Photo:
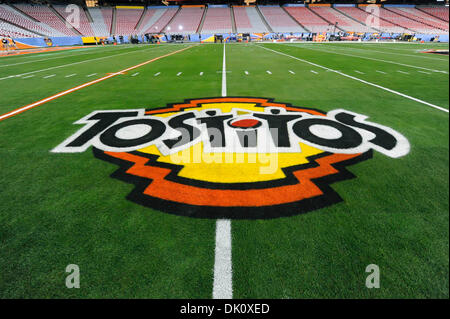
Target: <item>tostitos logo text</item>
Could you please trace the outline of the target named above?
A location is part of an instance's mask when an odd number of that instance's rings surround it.
[[[189,100],[158,109],[104,110],[92,112],[74,123],[83,125],[78,131],[51,151],[55,153],[77,153],[86,151],[91,146],[96,157],[120,166],[112,176],[136,186],[126,198],[141,205],[165,212],[192,217],[250,219],[271,218],[295,215],[335,204],[343,199],[330,187],[331,183],[356,177],[345,167],[373,157],[371,152],[376,151],[394,159],[406,155],[410,148],[409,142],[403,135],[388,127],[369,121],[367,116],[342,109],[337,109],[327,112],[305,107],[298,107],[264,98],[221,97]]]

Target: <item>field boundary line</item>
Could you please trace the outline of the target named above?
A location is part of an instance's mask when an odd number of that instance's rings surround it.
[[[388,88],[382,86],[347,74],[327,67],[296,57],[282,52],[271,49],[258,45],[257,47],[288,57],[314,66],[324,69],[328,71],[334,72],[345,77],[355,80],[360,82],[386,91],[403,97],[414,101],[434,108],[444,112],[449,113],[449,110],[444,108],[422,100],[405,94]]]
[[[232,299],[233,292],[232,291],[232,255],[231,220],[227,219],[218,219],[216,223],[215,254],[214,269],[213,290],[212,295],[213,299]],[[227,96],[226,73],[226,53],[225,44],[224,42],[223,51],[222,80],[222,88],[221,93],[223,97]]]
[[[85,60],[57,66],[47,68],[39,70],[32,71],[20,74],[12,75],[1,78],[0,79],[0,80],[27,75],[46,71],[65,67],[79,64],[87,62],[95,61],[123,55],[133,53],[138,53],[150,50],[152,48],[146,48],[148,49],[136,50],[122,53],[105,56],[92,59]],[[157,47],[160,48],[162,47]]]
[[[447,71],[439,70],[432,69],[423,67],[406,64],[398,62],[380,59],[368,57],[361,56],[347,53],[328,51],[312,48],[307,46],[303,46],[302,48],[309,50],[323,52],[328,53],[353,57],[370,60],[387,63],[394,64],[407,67],[425,70],[434,72],[439,73],[448,74],[448,72]],[[301,48],[302,47],[300,46],[287,44],[287,46],[293,47],[297,47]]]
[[[0,116],[0,121],[4,120],[33,108],[41,105],[56,99],[84,88],[103,81],[113,77],[153,62],[158,60],[175,54],[186,50],[195,46],[196,45],[189,46],[179,50],[171,52],[136,65],[123,70],[117,72],[111,73],[101,78],[85,83],[64,91],[30,104],[17,109],[6,113]]]

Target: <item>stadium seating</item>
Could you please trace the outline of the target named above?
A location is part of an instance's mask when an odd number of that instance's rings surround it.
[[[178,13],[170,23],[164,30],[167,34],[182,34],[195,33],[197,30],[201,21],[204,11],[204,6],[199,7],[182,7]]]
[[[390,8],[388,9],[400,15],[406,16],[413,20],[417,21],[429,26],[429,33],[435,33],[439,34],[449,30],[449,25],[445,22],[436,18],[434,18],[423,12],[414,8],[408,7],[400,7],[398,8]]]
[[[218,8],[220,7],[211,7],[207,10],[201,33],[228,33],[232,32],[232,25],[230,8],[228,7]]]
[[[53,29],[42,23],[32,20],[28,17],[9,6],[5,4],[0,4],[0,15],[2,19],[17,25],[27,30],[38,33],[39,35],[50,36],[63,36],[65,35]]]
[[[334,30],[333,29],[329,22],[318,16],[314,13],[308,8],[304,7],[285,7],[285,8],[293,18],[297,20],[297,21],[311,32],[316,32],[320,33]]]
[[[71,23],[71,25],[79,31],[82,35],[87,36],[95,36],[94,32],[83,8],[79,7],[78,6],[80,15],[79,25],[74,25]],[[68,21],[71,22],[69,18],[69,20],[67,20],[71,12],[66,12],[66,6],[58,5],[53,5],[54,9],[64,18]]]
[[[175,7],[164,9],[157,9],[154,15],[146,20],[141,25],[141,33],[158,33],[162,31],[167,25],[177,12],[179,8]]]
[[[429,14],[438,18],[446,21],[449,22],[449,8],[447,7],[419,7],[418,9],[423,11]]]
[[[374,15],[370,15],[371,11],[366,12],[364,9],[360,9],[355,7],[338,7],[336,9],[351,17],[356,20],[360,21],[361,23],[368,24],[375,30],[384,32],[388,32],[401,33],[404,29],[389,22],[384,20],[378,19]]]
[[[110,34],[110,29],[108,29],[103,18],[102,14],[101,9],[97,8],[88,8],[89,13],[93,21],[91,24],[91,27],[94,33],[94,35],[99,37],[104,36],[109,36]]]
[[[23,29],[15,26],[6,22],[0,21],[0,38],[3,37],[14,37],[18,38],[31,37],[36,37],[37,35],[33,33]]]
[[[277,6],[257,6],[270,26],[274,32],[305,32],[307,31],[303,28],[284,11],[281,7]]]
[[[67,28],[64,21],[53,11],[49,7],[41,5],[17,4],[16,6],[17,8],[33,18],[47,25],[56,30],[62,34],[66,36],[77,36],[80,35],[71,28]]]
[[[421,34],[448,34],[449,11],[447,7],[425,6],[414,7],[410,6],[387,6],[377,8],[377,25],[366,25],[367,21],[375,21],[363,6],[359,7],[335,6],[337,7],[315,6],[308,7],[289,5],[282,7],[277,5],[235,6],[231,9],[227,6],[211,5],[207,8],[200,6],[188,6],[148,7],[144,13],[143,9],[121,8],[114,9],[110,7],[88,8],[89,15],[80,6],[80,26],[69,26],[65,20],[72,12],[66,12],[66,5],[40,5],[20,4],[14,5],[0,4],[1,31],[3,36],[25,37],[40,36],[56,37],[73,36],[90,36],[133,35],[149,33],[188,34],[199,32],[206,34],[233,32],[233,14],[237,33],[290,32],[312,32],[321,33],[335,31],[334,24],[338,22],[336,31],[342,30],[350,32],[416,33]]]
[[[380,17],[393,23],[398,25],[404,29],[403,32],[413,32],[424,33],[424,34],[432,32],[433,30],[431,27],[414,20],[401,16],[394,12],[384,8],[380,8]]]
[[[352,32],[373,32],[377,30],[375,30],[367,26],[357,22],[344,15],[344,14],[333,8],[329,7],[317,7],[316,6],[309,8],[314,12],[333,24],[337,23],[337,27],[345,31]]]
[[[140,18],[143,12],[143,9],[127,9],[118,8],[116,11],[116,18],[115,35],[133,35],[137,33],[135,29]]]
[[[253,33],[268,32],[267,28],[261,18],[255,7],[249,6],[245,7],[237,6],[233,6],[233,10],[235,18],[236,26],[238,33]]]
[[[108,35],[111,35],[112,31],[112,23],[113,9],[108,7],[104,7],[99,9],[105,25],[107,32]]]

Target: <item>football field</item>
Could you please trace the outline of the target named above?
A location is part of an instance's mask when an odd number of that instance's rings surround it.
[[[448,44],[386,43],[293,43],[195,44],[178,44],[109,46],[4,57],[0,59],[0,298],[403,298],[449,298],[449,56],[422,52],[428,49],[448,49]],[[300,115],[301,121],[286,126],[289,139],[304,136],[297,152],[280,151],[273,174],[258,175],[258,170],[266,164],[230,163],[212,163],[203,158],[197,163],[178,164],[153,144],[126,150],[122,142],[139,140],[136,131],[112,128],[132,117],[149,136],[157,133],[156,124],[175,127],[169,120],[180,115],[194,117],[205,126],[213,111],[236,116],[227,129],[247,129],[263,122],[250,116]],[[361,134],[362,144],[342,153],[330,144],[319,148],[319,141],[336,140],[346,134]],[[80,270],[80,289],[66,288],[66,266],[75,263]],[[312,128],[303,136],[306,120],[323,118],[337,127],[321,133]],[[367,288],[367,265],[379,266],[379,288]],[[142,118],[158,119],[147,132]],[[338,113],[349,115],[345,127],[338,120]],[[194,125],[181,124],[195,132]]]

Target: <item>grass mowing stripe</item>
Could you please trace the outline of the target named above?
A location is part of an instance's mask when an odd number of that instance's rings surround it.
[[[257,45],[257,47],[288,57],[302,62],[307,63],[326,70],[331,71],[351,79],[376,87],[389,92],[406,98],[420,103],[434,108],[447,113],[450,111],[447,109],[419,99],[413,97],[391,89],[361,79],[341,72],[333,69],[328,68],[318,64],[302,59],[289,55],[285,53],[267,48],[263,46]]]
[[[304,45],[304,49],[317,51],[334,54],[339,55],[343,55],[353,57],[381,62],[399,65],[412,68],[421,69],[423,70],[435,72],[448,74],[448,72],[447,71],[439,70],[432,69],[418,66],[401,63],[392,61],[374,58],[355,55],[346,53],[334,52],[327,50],[321,50],[305,46]]]
[[[213,292],[212,294],[214,299],[232,299],[232,260],[231,262],[232,255],[231,232],[231,220],[222,219],[216,221],[216,237],[215,254],[214,271]],[[222,82],[222,95],[224,98],[227,94],[226,75],[226,47],[224,42],[223,49]]]
[[[15,75],[7,76],[9,77],[0,78],[0,80],[3,80],[8,78],[15,77],[32,74],[45,71],[61,68],[75,65],[87,62],[95,61],[123,55],[133,53],[146,51],[151,49],[145,49],[141,50],[135,50],[128,52],[121,53],[112,55],[104,56],[97,58],[80,61],[62,65],[47,68],[39,70],[24,73]]]
[[[190,46],[179,50],[175,51],[169,53],[147,61],[115,73],[111,73],[106,76],[70,89],[36,102],[28,105],[7,113],[0,116],[0,121],[1,121],[26,111],[30,109],[41,105],[58,98],[86,87],[92,85],[123,73],[134,69],[153,62],[160,59],[183,51],[194,46]]]

